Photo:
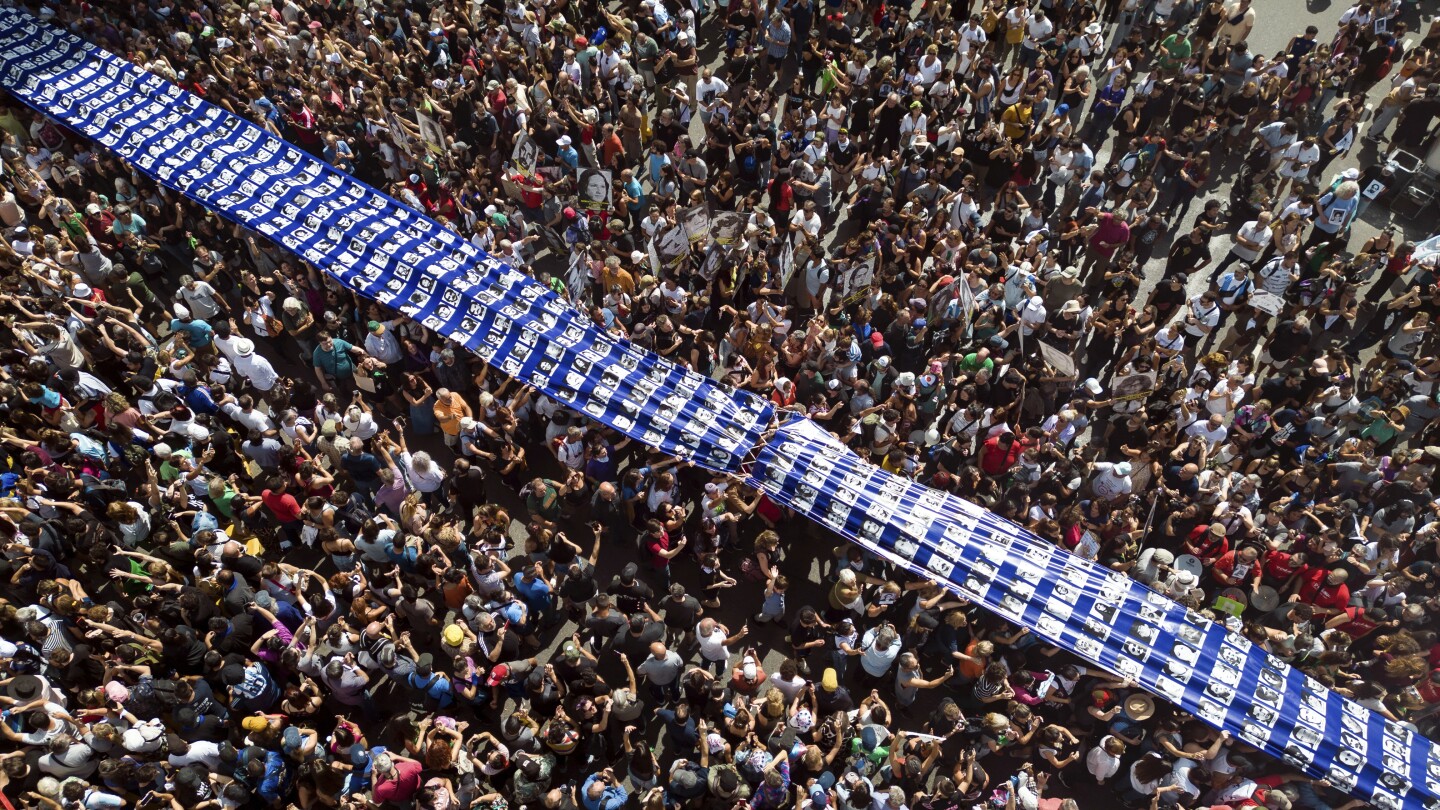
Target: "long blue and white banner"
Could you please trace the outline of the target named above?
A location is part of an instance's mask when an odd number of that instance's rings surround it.
[[[402,312],[492,363],[497,369],[642,442],[715,469],[738,471],[743,451],[754,446],[771,418],[771,405],[761,398],[735,391],[612,336],[584,318],[552,290],[489,257],[455,233],[252,124],[114,56],[13,10],[0,9],[3,84],[21,99],[111,149],[163,184],[274,240],[352,288]]]
[[[0,9],[0,82],[20,99],[111,149],[150,176],[220,214],[273,239],[360,293],[400,310],[486,359],[497,368],[630,437],[718,472],[747,471],[752,482],[786,506],[926,577],[931,577],[1092,663],[1117,674],[1314,777],[1385,809],[1420,805],[1440,810],[1440,749],[1414,731],[1339,696],[1242,638],[1115,572],[1068,554],[972,504],[883,472],[858,458],[813,422],[799,418],[774,426],[775,413],[765,400],[718,384],[601,331],[546,287],[490,258],[451,231],[249,123],[69,34],[12,9]]]

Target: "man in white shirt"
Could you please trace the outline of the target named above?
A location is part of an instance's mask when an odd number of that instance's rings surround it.
[[[1035,295],[1026,300],[1019,309],[1017,326],[1024,338],[1031,338],[1046,322],[1048,312],[1044,305],[1044,300],[1040,295]]]
[[[1259,287],[1267,292],[1282,297],[1286,295],[1291,284],[1299,280],[1300,274],[1300,265],[1297,254],[1293,252],[1285,255],[1273,258],[1262,267],[1257,273],[1256,279]]]
[[[1227,375],[1210,388],[1206,395],[1205,404],[1206,409],[1209,414],[1225,417],[1232,413],[1244,398],[1243,379],[1240,375]]]
[[[253,341],[246,338],[237,338],[234,343],[235,356],[232,365],[234,371],[249,382],[256,390],[266,393],[273,389],[278,382],[279,375],[267,359],[256,354]]]
[[[981,18],[979,14],[972,14],[968,22],[962,25],[959,30],[960,42],[959,53],[964,54],[974,50],[982,50],[988,41],[988,37],[981,23]]]
[[[585,463],[585,448],[584,433],[582,429],[576,426],[568,427],[566,438],[555,445],[555,454],[559,462],[569,470],[581,470]]]
[[[1076,161],[1076,155],[1072,140],[1062,140],[1048,158],[1049,173],[1046,186],[1043,194],[1043,201],[1047,210],[1053,210],[1057,189],[1063,188],[1069,185],[1075,176],[1074,166]]]
[[[1093,465],[1097,473],[1091,482],[1091,490],[1095,497],[1105,500],[1115,500],[1129,495],[1132,490],[1133,486],[1130,476],[1132,468],[1129,462],[1122,462],[1115,464],[1104,462],[1099,462]]]
[[[1308,136],[1303,139],[1287,147],[1281,154],[1281,161],[1278,171],[1281,181],[1276,192],[1276,199],[1284,199],[1283,191],[1293,180],[1297,186],[1304,182],[1314,164],[1319,161],[1321,152],[1314,136]]]
[[[1212,281],[1220,278],[1226,269],[1236,262],[1242,262],[1248,265],[1255,262],[1271,240],[1270,225],[1273,219],[1272,212],[1264,211],[1259,214],[1256,219],[1244,223],[1232,237],[1234,243],[1224,261],[1219,264],[1211,277]]]
[[[394,320],[383,322],[371,320],[367,324],[367,332],[363,345],[366,353],[388,365],[398,363],[403,359],[403,353],[399,341],[393,332]]]
[[[1041,44],[1047,40],[1054,30],[1054,24],[1047,17],[1043,9],[1037,9],[1030,17],[1026,23],[1026,29],[1022,42],[1020,60],[1021,64],[1027,67],[1033,66],[1037,58]]]
[[[707,67],[702,71],[700,80],[696,83],[696,96],[694,100],[698,104],[702,121],[708,124],[716,100],[729,91],[729,86],[725,81],[715,76],[711,68]]]
[[[696,640],[699,646],[703,669],[713,668],[716,675],[724,675],[727,668],[730,652],[728,647],[744,638],[749,632],[746,626],[734,635],[730,635],[727,627],[711,618],[704,618],[696,625]]]
[[[1375,113],[1371,124],[1365,132],[1364,139],[1373,142],[1383,137],[1385,131],[1409,102],[1415,97],[1418,87],[1415,76],[1406,79],[1386,94]]]
[[[819,298],[826,284],[830,282],[832,274],[830,269],[821,256],[812,256],[804,271],[805,290],[807,298],[804,306],[808,309],[816,309],[819,305]]]
[[[1224,441],[1228,434],[1223,415],[1212,413],[1207,420],[1194,422],[1186,429],[1185,434],[1193,436],[1200,436],[1206,440],[1212,453],[1217,450]]]
[[[822,219],[815,209],[815,204],[813,200],[807,200],[802,209],[796,211],[791,215],[790,229],[794,236],[794,247],[799,248],[804,242],[801,232],[812,238],[818,238],[822,225]]]
[[[1271,153],[1271,163],[1267,169],[1266,174],[1275,169],[1282,158],[1283,152],[1298,139],[1298,130],[1292,121],[1286,120],[1273,122],[1258,128],[1255,133],[1258,141]]]
[[[258,431],[265,434],[274,435],[275,431],[275,426],[271,419],[263,412],[255,408],[253,398],[247,394],[243,394],[238,398],[228,395],[222,400],[219,406],[222,413],[247,429],[247,433],[251,431]]]
[[[1215,293],[1207,291],[1189,301],[1189,310],[1184,319],[1184,331],[1187,338],[1186,359],[1193,364],[1193,354],[1196,346],[1219,325],[1221,311]]]
[[[206,282],[198,280],[188,274],[181,277],[181,286],[176,295],[186,305],[196,320],[210,321],[214,319],[222,312],[223,302],[217,298],[217,291]]]

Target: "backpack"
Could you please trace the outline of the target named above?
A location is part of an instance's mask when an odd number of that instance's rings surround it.
[[[83,498],[96,513],[103,513],[110,503],[126,500],[129,495],[125,481],[117,479],[100,479],[87,473],[80,476]]]
[[[428,681],[421,683],[417,674],[413,672],[407,676],[407,684],[412,688],[420,691],[423,695],[421,702],[425,711],[434,712],[444,709],[454,703],[454,694],[444,678],[438,673],[432,673]]]
[[[374,516],[374,511],[367,504],[351,500],[343,507],[336,510],[335,514],[340,525],[353,536],[357,536],[364,524]]]

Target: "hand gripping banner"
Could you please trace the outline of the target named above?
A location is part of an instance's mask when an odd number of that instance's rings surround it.
[[[232,220],[274,239],[354,290],[390,306],[474,351],[495,367],[630,437],[718,472],[747,471],[753,484],[807,517],[922,576],[930,577],[1106,670],[1125,676],[1211,725],[1381,808],[1440,807],[1440,749],[1408,726],[1391,722],[1329,690],[1234,634],[1120,574],[1060,550],[974,505],[867,465],[812,421],[796,418],[774,427],[772,406],[752,395],[716,383],[601,331],[550,290],[489,257],[451,231],[245,121],[23,12],[0,8],[0,82],[20,99],[111,149],[156,180]]]

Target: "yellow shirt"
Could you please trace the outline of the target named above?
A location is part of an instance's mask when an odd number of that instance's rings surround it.
[[[437,399],[433,411],[437,424],[446,435],[457,436],[460,432],[460,419],[472,417],[472,412],[468,405],[460,396],[452,394],[448,404]]]

